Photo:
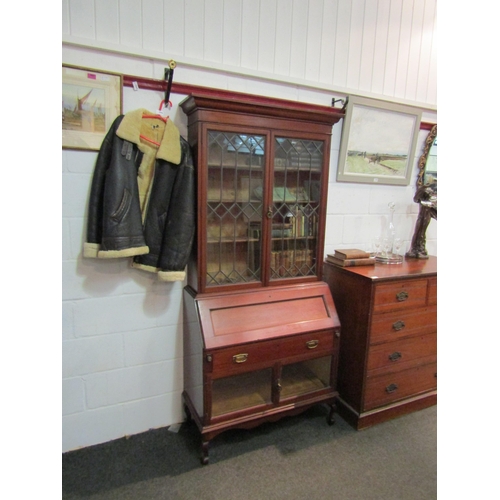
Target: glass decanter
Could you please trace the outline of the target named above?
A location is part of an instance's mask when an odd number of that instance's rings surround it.
[[[391,201],[388,205],[390,213],[387,230],[387,234],[383,241],[382,248],[382,252],[376,256],[376,261],[385,264],[399,264],[403,262],[402,256],[398,254],[400,247],[400,239],[396,237],[396,231],[393,218],[394,220],[395,203]],[[395,242],[397,243],[396,248],[395,247]]]

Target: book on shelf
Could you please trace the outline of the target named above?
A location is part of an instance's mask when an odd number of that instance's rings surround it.
[[[335,251],[334,255],[329,254],[329,256],[339,259],[353,259],[366,258],[370,258],[370,253],[359,249],[340,249]]]
[[[326,259],[327,262],[344,267],[358,266],[373,265],[375,264],[375,258],[371,257],[352,259],[339,259],[329,255]]]

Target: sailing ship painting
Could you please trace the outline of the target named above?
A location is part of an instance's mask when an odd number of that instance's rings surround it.
[[[122,75],[114,73],[106,73],[91,69],[66,65],[62,65],[62,149],[78,149],[92,151],[98,151],[106,134],[115,118],[122,112]]]
[[[104,133],[106,128],[105,93],[105,89],[72,84],[67,83],[63,83],[62,88],[62,126],[63,130],[81,131]]]

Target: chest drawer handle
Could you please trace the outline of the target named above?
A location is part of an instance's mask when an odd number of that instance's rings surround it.
[[[405,325],[404,321],[400,320],[396,322],[392,325],[392,326],[395,331],[399,331],[403,329],[405,326]]]
[[[402,302],[408,299],[409,295],[407,292],[403,291],[402,291],[398,293],[397,292],[396,297],[397,301]]]
[[[396,351],[388,356],[389,360],[393,362],[396,361],[402,357],[402,355],[401,353]]]
[[[386,392],[390,394],[391,393],[395,392],[398,388],[398,385],[394,383],[393,383],[386,387]]]
[[[306,345],[308,349],[312,349],[316,348],[319,344],[319,341],[317,340],[311,340],[306,342]]]
[[[241,353],[243,354],[238,354],[233,356],[233,361],[236,363],[242,363],[246,361],[247,361],[248,355],[247,353]]]

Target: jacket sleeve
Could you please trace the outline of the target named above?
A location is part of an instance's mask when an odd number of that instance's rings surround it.
[[[183,157],[176,177],[169,209],[168,220],[163,234],[162,249],[158,265],[159,269],[158,274],[159,279],[165,281],[182,281],[185,276],[185,268],[188,261],[195,235],[196,219],[196,176],[190,147],[188,143],[182,139],[182,149]]]
[[[106,174],[108,168],[111,162],[113,140],[118,126],[124,116],[119,116],[110,128],[103,141],[97,159],[93,175],[89,199],[87,229],[86,241],[84,242],[83,257],[97,257],[102,239],[104,194]]]

